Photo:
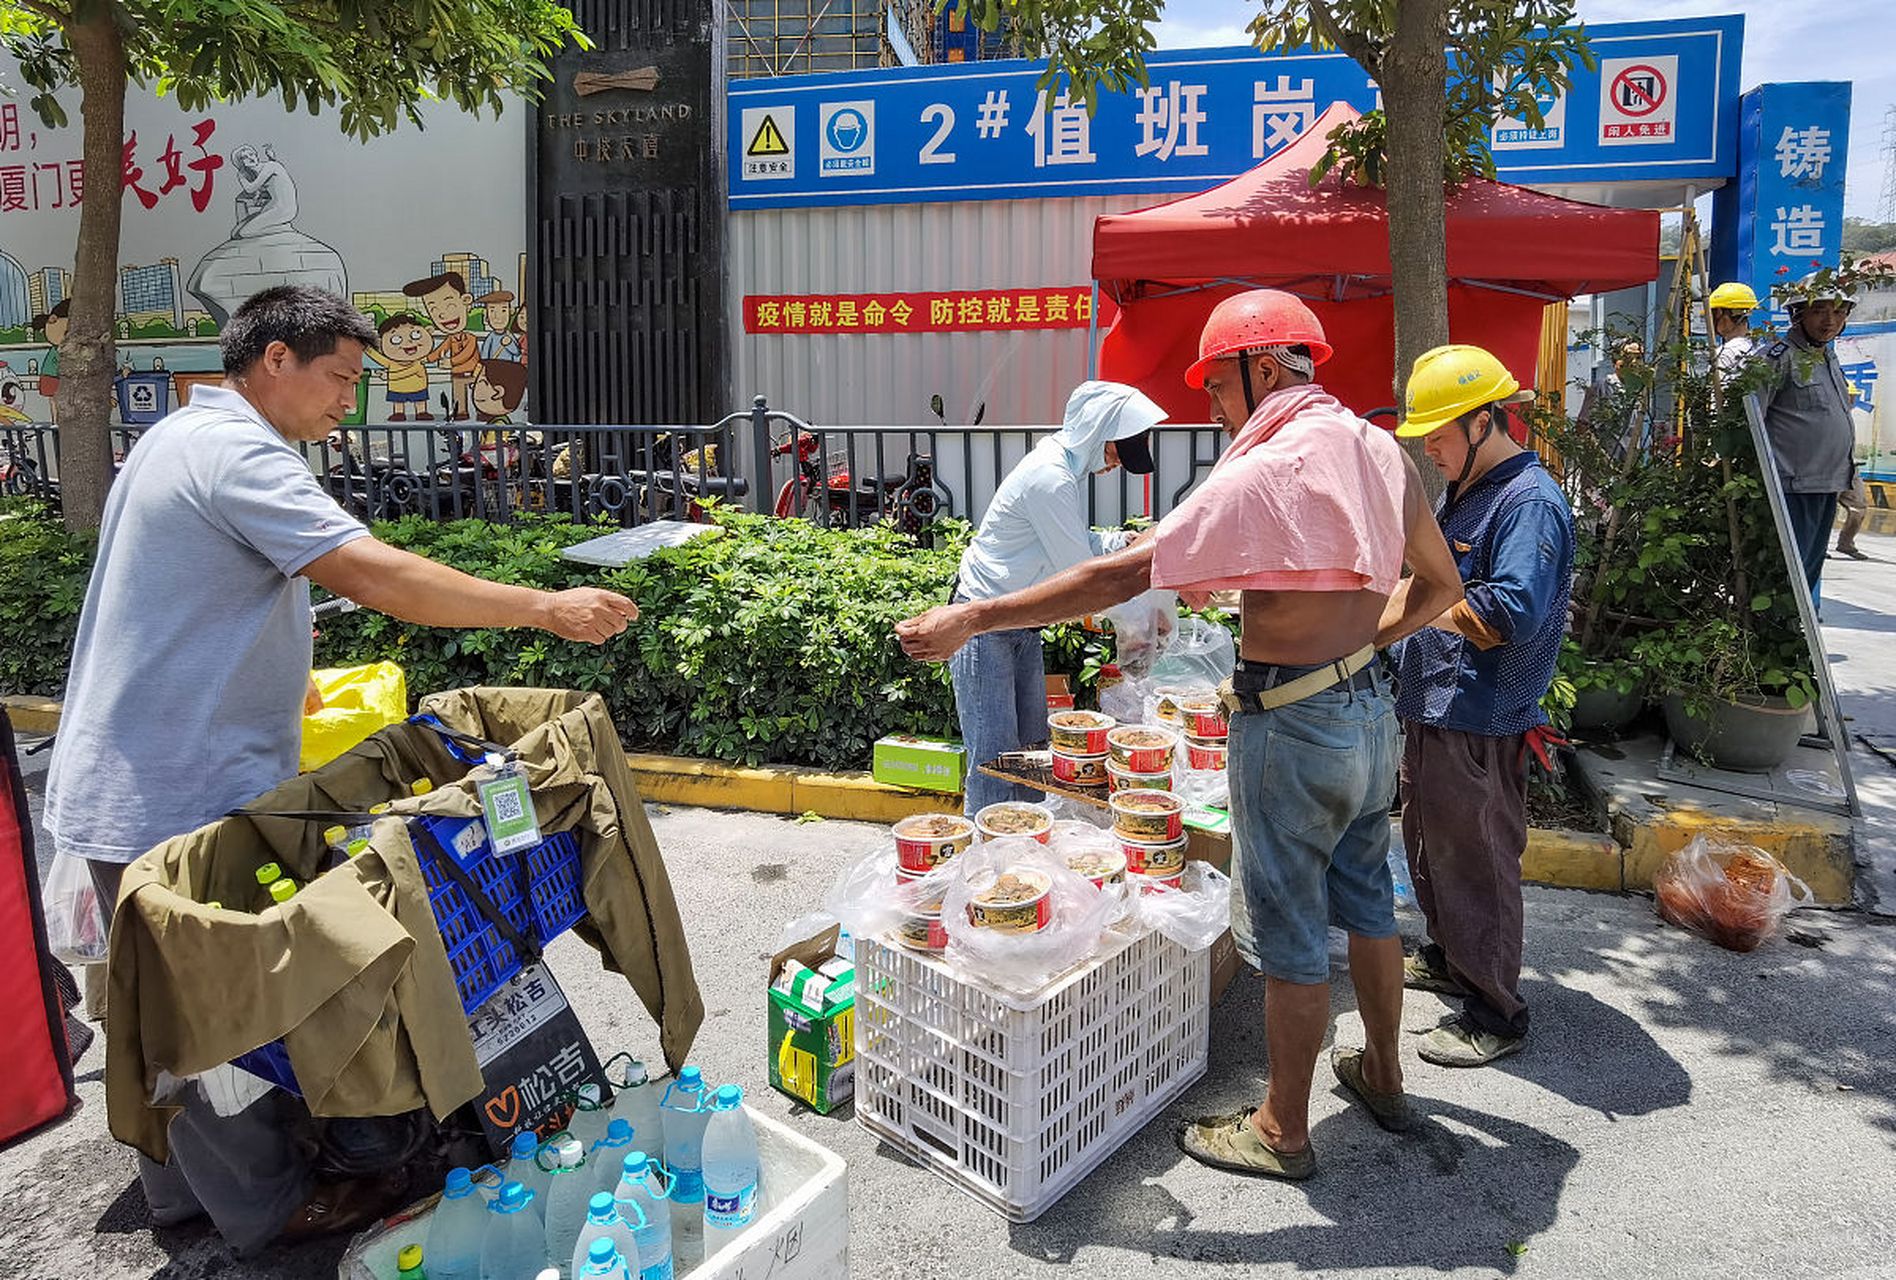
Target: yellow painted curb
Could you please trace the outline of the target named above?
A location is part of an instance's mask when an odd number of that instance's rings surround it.
[[[1845,907],[1853,901],[1854,871],[1849,820],[1805,812],[1794,818],[1781,817],[1744,819],[1685,806],[1676,806],[1643,817],[1630,831],[1624,866],[1624,882],[1627,889],[1651,890],[1654,876],[1667,857],[1699,836],[1747,844],[1766,850],[1808,885],[1817,903]]]
[[[1522,865],[1523,878],[1529,882],[1557,887],[1619,892],[1623,889],[1623,850],[1616,840],[1607,835],[1559,830],[1530,828]]]
[[[7,714],[16,732],[27,735],[44,736],[54,734],[57,730],[60,720],[61,704],[56,700],[24,695],[0,695],[0,705],[4,705]]]
[[[890,823],[918,812],[959,812],[959,796],[912,792],[874,782],[867,774],[838,774],[810,768],[782,766],[746,767],[699,759],[629,752],[627,758],[645,800],[660,803],[797,815],[809,812],[828,818]]]

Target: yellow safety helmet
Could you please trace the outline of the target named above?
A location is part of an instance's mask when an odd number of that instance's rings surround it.
[[[1453,343],[1430,350],[1416,360],[1406,390],[1406,409],[1395,434],[1404,438],[1422,437],[1469,413],[1495,403],[1514,403],[1532,399],[1533,391],[1523,391],[1515,378],[1495,356],[1481,347]]]
[[[1720,285],[1713,289],[1708,300],[1709,306],[1714,309],[1723,309],[1749,311],[1758,309],[1760,302],[1753,290],[1745,284],[1736,282],[1729,282]]]

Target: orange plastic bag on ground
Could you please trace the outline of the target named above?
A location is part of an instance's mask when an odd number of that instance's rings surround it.
[[[1785,914],[1812,901],[1809,888],[1768,853],[1753,846],[1713,843],[1700,836],[1668,858],[1654,878],[1658,911],[1662,918],[1736,952],[1750,952],[1774,934]]]
[[[327,764],[383,727],[403,721],[409,715],[405,673],[397,663],[383,661],[345,669],[318,669],[312,673],[325,705],[321,711],[304,717],[299,771],[304,773]]]

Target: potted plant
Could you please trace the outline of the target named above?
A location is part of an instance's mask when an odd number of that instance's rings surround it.
[[[1743,396],[1768,370],[1756,365],[1734,385],[1716,386],[1704,354],[1681,342],[1647,358],[1626,344],[1608,339],[1616,354],[1614,376],[1590,397],[1579,421],[1548,414],[1537,421],[1575,513],[1577,540],[1573,630],[1561,670],[1574,688],[1576,726],[1626,724],[1649,693],[1660,698],[1676,745],[1719,767],[1766,771],[1787,757],[1801,735],[1813,690],[1810,660],[1742,406]]]

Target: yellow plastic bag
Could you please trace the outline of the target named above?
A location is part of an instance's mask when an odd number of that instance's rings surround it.
[[[383,661],[352,668],[316,670],[313,675],[324,702],[323,710],[304,717],[299,768],[303,773],[327,764],[381,728],[405,720],[408,714],[405,672],[394,662]]]

